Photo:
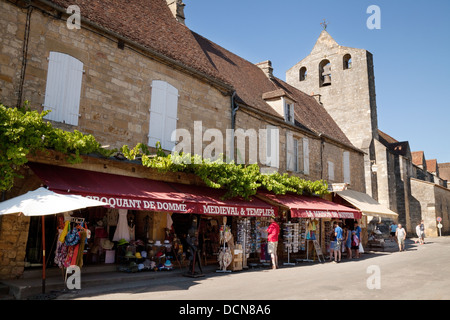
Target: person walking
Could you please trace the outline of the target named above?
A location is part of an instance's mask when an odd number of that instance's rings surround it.
[[[357,232],[353,230],[352,232],[351,239],[351,249],[354,250],[355,250],[355,258],[359,258],[360,257],[359,252],[359,239],[356,233]]]
[[[406,232],[404,228],[403,228],[401,224],[398,224],[397,230],[396,231],[396,235],[399,248],[399,252],[403,251],[405,250],[405,246]]]
[[[334,263],[337,263],[341,261],[342,242],[343,238],[343,230],[336,221],[335,223],[334,221],[334,230],[336,238],[336,244],[334,250]]]
[[[424,220],[421,220],[420,228],[421,236],[420,238],[421,244],[424,244],[425,233]]]
[[[416,240],[415,241],[416,244],[417,242],[421,243],[421,236],[420,223],[419,223],[417,224],[415,229],[416,233],[418,239]]]
[[[391,222],[390,227],[390,236],[391,242],[395,241],[396,243],[396,235],[395,237],[396,233],[397,225],[393,222]]]
[[[336,238],[335,234],[334,229],[330,232],[329,236],[330,238],[329,255],[329,260],[332,261],[333,261],[334,253],[334,249],[336,245]]]
[[[347,255],[347,259],[352,259],[352,251],[351,244],[352,230],[347,226],[345,226],[344,229],[344,237],[345,239],[344,244],[346,251]]]
[[[278,224],[275,219],[277,218],[273,214],[270,218],[270,222],[271,222],[267,230],[268,236],[268,251],[271,256],[272,264],[272,269],[277,269],[278,267],[278,258],[277,253],[278,239],[280,231],[280,228]]]

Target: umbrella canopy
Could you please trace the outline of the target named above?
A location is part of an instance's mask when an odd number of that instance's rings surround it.
[[[79,209],[89,207],[109,205],[107,203],[95,200],[76,195],[62,195],[46,189],[42,187],[22,195],[0,203],[0,215],[18,213],[22,213],[26,216],[38,216],[55,214]]]
[[[107,203],[75,195],[61,195],[42,187],[25,194],[0,203],[0,215],[18,213],[22,213],[26,216],[42,216],[42,243],[43,259],[42,282],[42,293],[45,293],[45,282],[46,278],[45,271],[46,267],[45,258],[45,221],[44,216],[54,214],[75,210],[88,207],[109,205]]]

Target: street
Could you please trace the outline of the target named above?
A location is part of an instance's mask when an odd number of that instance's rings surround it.
[[[163,278],[150,282],[130,283],[102,288],[102,292],[86,290],[82,295],[61,295],[58,300],[226,300],[423,300],[450,300],[450,281],[448,277],[450,270],[450,237],[426,239],[426,244],[420,245],[411,240],[407,240],[407,252],[380,252],[363,254],[361,260],[344,260],[338,264],[327,262],[322,264],[302,262],[294,266],[284,266],[276,270],[251,270],[227,274],[211,272],[205,273],[205,277],[199,278],[177,277]]]

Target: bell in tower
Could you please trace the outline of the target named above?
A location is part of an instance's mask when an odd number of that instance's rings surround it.
[[[327,86],[331,85],[331,66],[332,65],[328,64],[323,67],[323,71],[322,75],[323,77],[323,81],[322,86]]]

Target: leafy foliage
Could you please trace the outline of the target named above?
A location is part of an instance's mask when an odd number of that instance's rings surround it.
[[[310,181],[286,174],[275,173],[271,174],[261,174],[258,164],[244,165],[224,162],[220,159],[215,161],[204,159],[197,155],[173,153],[166,155],[158,142],[156,154],[152,155],[147,145],[139,143],[131,150],[126,144],[118,150],[107,150],[102,148],[92,135],[85,135],[78,131],[68,132],[52,127],[49,122],[45,122],[43,118],[48,112],[27,111],[28,106],[26,102],[24,109],[8,108],[0,104],[0,190],[9,190],[13,185],[15,177],[19,177],[16,170],[26,163],[28,154],[41,150],[52,149],[67,155],[67,161],[71,163],[77,163],[81,161],[80,155],[95,153],[108,157],[119,152],[128,160],[140,160],[143,166],[156,169],[163,172],[179,172],[192,173],[200,177],[210,188],[223,188],[227,191],[225,198],[240,196],[247,199],[256,193],[259,188],[279,194],[290,192],[309,195],[322,195],[328,193],[326,181]]]
[[[13,185],[15,177],[21,177],[17,172],[20,166],[24,165],[28,161],[26,156],[40,150],[53,149],[67,155],[67,161],[71,163],[81,162],[80,154],[87,154],[95,152],[107,155],[107,151],[102,149],[100,145],[92,135],[84,135],[78,131],[70,132],[52,127],[50,123],[43,120],[48,111],[40,113],[36,111],[30,111],[27,101],[22,109],[10,108],[0,105],[0,190],[9,190]]]

